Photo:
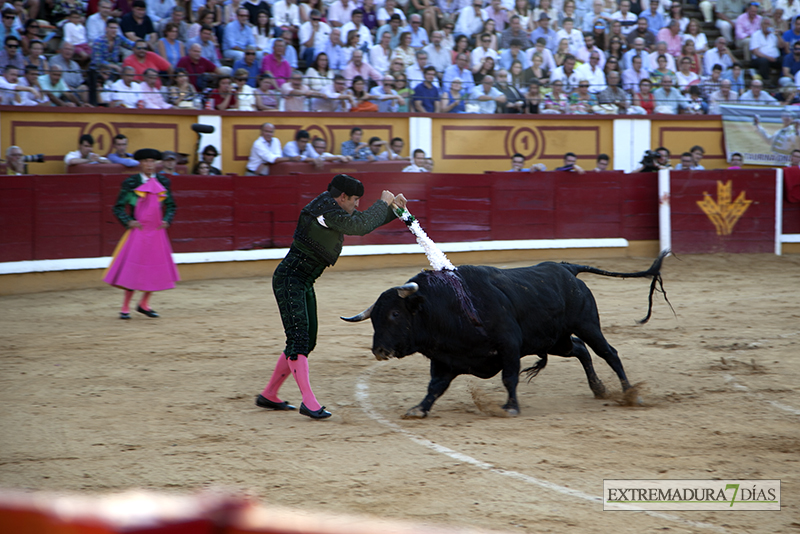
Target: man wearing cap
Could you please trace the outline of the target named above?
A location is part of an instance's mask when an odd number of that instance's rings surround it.
[[[130,304],[135,290],[143,291],[143,295],[135,311],[151,318],[158,318],[159,314],[149,307],[149,300],[153,291],[171,289],[180,278],[172,256],[172,251],[166,231],[173,220],[176,208],[170,189],[171,183],[168,178],[156,172],[156,163],[163,157],[158,150],[147,148],[138,150],[134,155],[141,167],[141,172],[130,177],[123,181],[113,212],[121,224],[128,230],[122,237],[104,277],[104,282],[124,290],[124,296],[119,318],[125,320],[130,320]]]
[[[302,395],[300,413],[313,419],[322,419],[332,416],[317,400],[310,385],[308,355],[315,348],[318,329],[314,283],[326,268],[335,264],[341,252],[345,235],[365,235],[395,218],[392,207],[405,208],[407,199],[401,194],[395,197],[390,191],[384,190],[379,200],[362,213],[356,210],[365,188],[361,182],[345,174],[339,174],[330,182],[328,189],[305,206],[301,212],[290,251],[274,272],[272,279],[273,289],[286,335],[286,346],[278,360],[270,380],[255,402],[260,407],[275,410],[295,410],[293,406],[277,397],[279,389],[289,374],[293,375]]]
[[[175,175],[179,175],[176,168],[177,164],[177,153],[172,151],[163,151],[162,154],[162,161],[163,165],[162,170],[162,174],[169,176]]]

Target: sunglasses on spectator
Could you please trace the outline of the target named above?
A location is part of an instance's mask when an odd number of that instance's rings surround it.
[[[6,44],[6,47],[11,48],[19,48],[20,45],[19,44],[15,44],[10,43]]]
[[[147,47],[135,47],[135,50],[139,50],[146,51],[147,49]]]
[[[310,20],[315,21],[321,21],[321,18],[313,18]]]
[[[255,55],[255,52],[245,52],[245,55]]]
[[[3,18],[6,19],[14,19],[15,17],[15,15],[3,15]]]

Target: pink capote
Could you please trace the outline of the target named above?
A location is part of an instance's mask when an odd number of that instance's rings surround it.
[[[180,280],[179,274],[172,258],[172,249],[165,229],[158,228],[162,223],[162,214],[161,203],[166,197],[166,190],[156,178],[150,178],[147,182],[135,189],[136,193],[139,197],[134,211],[136,220],[143,226],[127,230],[118,245],[104,279],[106,283],[129,290],[156,291],[174,288],[176,281]]]

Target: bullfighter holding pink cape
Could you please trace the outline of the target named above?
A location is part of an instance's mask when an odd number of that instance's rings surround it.
[[[176,208],[170,189],[170,180],[164,176],[155,172],[157,160],[161,160],[161,153],[153,149],[140,149],[133,156],[139,161],[143,172],[129,177],[123,182],[119,196],[113,210],[114,214],[127,229],[116,248],[111,263],[104,277],[104,282],[126,290],[119,319],[130,319],[130,302],[136,289],[144,293],[137,307],[137,311],[149,317],[158,318],[158,314],[148,306],[152,291],[160,291],[173,288],[180,278],[172,256],[172,250],[166,229],[173,220]]]

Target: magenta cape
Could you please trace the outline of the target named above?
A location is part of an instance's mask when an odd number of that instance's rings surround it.
[[[162,223],[162,212],[160,204],[166,196],[166,190],[156,178],[151,178],[144,184],[135,189],[138,199],[134,212],[136,220],[143,226],[127,230],[117,246],[111,263],[103,280],[107,283],[127,290],[157,291],[175,288],[175,282],[180,279],[175,263],[172,258],[172,249],[165,229],[158,228]]]

